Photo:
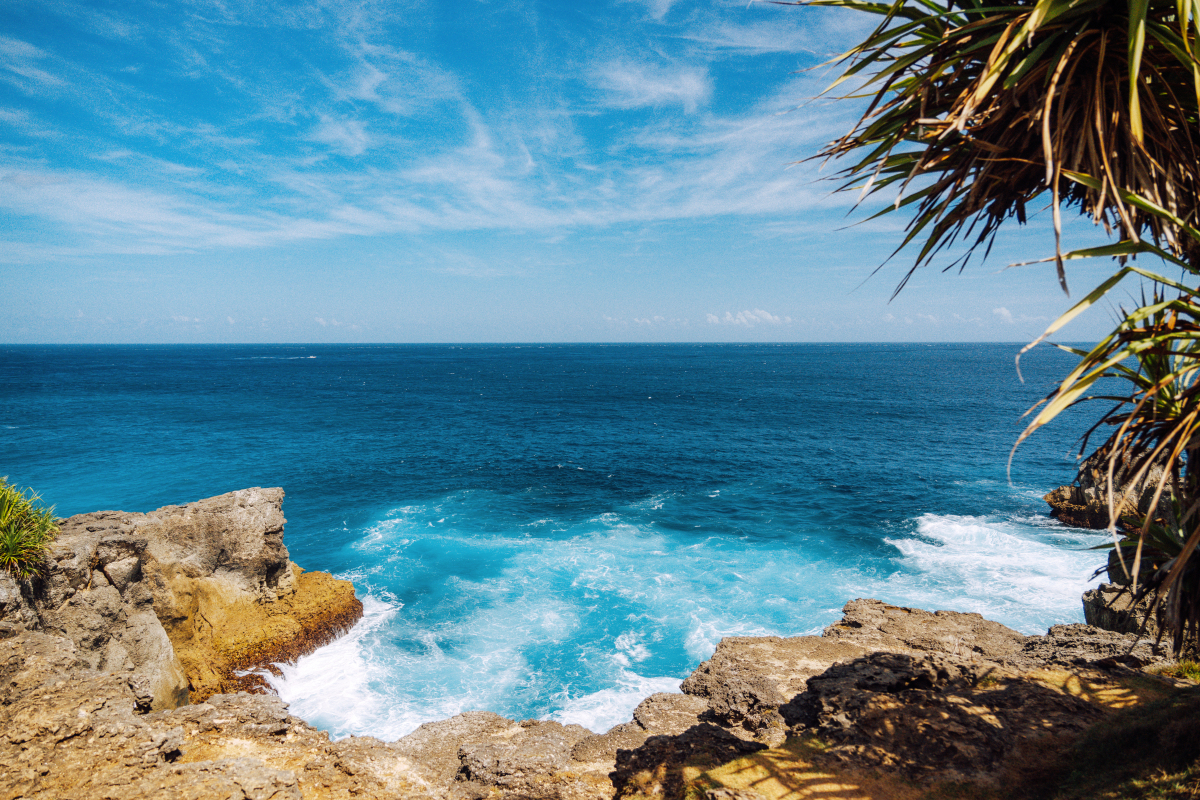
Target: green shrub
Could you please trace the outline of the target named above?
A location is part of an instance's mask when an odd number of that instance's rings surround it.
[[[0,567],[16,578],[27,578],[43,572],[48,548],[58,531],[52,508],[43,508],[40,504],[40,497],[30,489],[22,490],[8,483],[8,478],[0,478]]]

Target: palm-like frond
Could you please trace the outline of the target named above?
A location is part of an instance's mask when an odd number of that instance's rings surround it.
[[[1143,206],[1147,204],[1188,225],[1195,225],[1200,204],[1200,63],[1195,59],[1200,0],[1049,0],[1000,2],[905,0],[879,4],[857,0],[808,0],[801,5],[840,6],[879,15],[882,21],[868,39],[835,60],[845,68],[835,87],[861,81],[872,100],[856,127],[814,157],[856,159],[841,171],[845,189],[858,189],[864,197],[887,191],[899,195],[882,213],[909,208],[913,215],[899,249],[919,241],[919,252],[897,292],[916,269],[961,238],[968,252],[949,266],[962,265],[980,246],[989,247],[1001,223],[1013,218],[1024,223],[1030,203],[1049,191],[1057,231],[1061,230],[1061,206],[1078,207],[1134,245],[1147,238],[1187,264],[1200,264],[1200,241],[1180,233],[1179,226]],[[1060,279],[1066,289],[1063,253],[1056,252]]]
[[[897,252],[912,244],[919,250],[897,293],[916,270],[959,241],[966,251],[945,268],[962,267],[981,247],[986,255],[1004,221],[1025,222],[1030,204],[1049,196],[1056,235],[1054,260],[1066,291],[1065,262],[1078,258],[1112,257],[1122,266],[1048,328],[1038,343],[1096,304],[1128,276],[1140,276],[1154,285],[1153,296],[1124,313],[1116,329],[1089,351],[1077,350],[1081,362],[1036,410],[1019,442],[1073,404],[1097,398],[1115,403],[1083,440],[1108,425],[1101,451],[1108,454],[1110,519],[1115,464],[1131,464],[1136,485],[1156,463],[1168,463],[1151,508],[1167,495],[1178,508],[1165,519],[1145,519],[1135,545],[1133,575],[1138,577],[1144,547],[1168,558],[1143,587],[1168,605],[1178,648],[1186,627],[1194,632],[1200,620],[1200,302],[1196,289],[1127,263],[1132,256],[1154,256],[1182,268],[1185,275],[1200,276],[1200,10],[1200,0],[803,0],[794,4],[851,8],[878,16],[881,21],[865,41],[833,61],[845,69],[834,86],[857,86],[852,95],[870,99],[857,125],[814,157],[849,161],[839,173],[843,190],[859,190],[861,200],[884,193],[895,199],[878,214],[903,210],[912,215]],[[1113,244],[1063,254],[1060,242],[1062,206],[1083,211],[1120,239]],[[1099,393],[1100,381],[1122,379],[1126,391]]]

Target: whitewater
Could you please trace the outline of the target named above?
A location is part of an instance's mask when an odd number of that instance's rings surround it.
[[[285,487],[286,539],[294,561],[353,581],[364,604],[365,617],[348,635],[268,677],[293,712],[338,737],[363,734],[392,740],[427,722],[470,710],[577,723],[599,732],[628,719],[636,703],[653,692],[671,691],[726,635],[812,635],[837,619],[846,601],[867,596],[902,605],[978,612],[1029,634],[1082,618],[1079,596],[1104,557],[1092,549],[1105,535],[1065,527],[1048,517],[1040,495],[1073,476],[1073,448],[1087,418],[1076,412],[1018,449],[1010,476],[1005,466],[1024,413],[1071,362],[1050,350],[1023,361],[1024,385],[1012,366],[1018,345],[738,345],[1,347],[0,474],[35,488],[64,515],[106,508],[145,510],[254,485]]]

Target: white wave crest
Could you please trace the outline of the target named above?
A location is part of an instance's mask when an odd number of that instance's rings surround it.
[[[1107,540],[1107,533],[1067,528],[1045,518],[1005,519],[977,516],[925,514],[917,519],[916,536],[885,539],[903,555],[902,570],[873,587],[880,598],[928,609],[941,608],[976,612],[1026,633],[1043,633],[1049,624],[1083,621],[1080,594],[1087,588],[1092,572],[1106,560],[1103,553],[1088,549]]]
[[[561,709],[550,715],[550,719],[565,724],[577,724],[595,732],[605,732],[617,725],[631,720],[634,709],[646,697],[660,692],[678,693],[681,680],[669,677],[644,677],[623,669],[616,686],[564,701]]]

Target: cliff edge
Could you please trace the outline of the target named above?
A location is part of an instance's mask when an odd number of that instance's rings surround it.
[[[1148,742],[1157,757],[1178,751],[1185,761],[1200,754],[1200,701],[1191,685],[1143,671],[1166,663],[1165,651],[1152,640],[1082,625],[1056,625],[1043,636],[1026,636],[975,614],[902,608],[873,600],[854,600],[820,637],[729,637],[682,683],[682,694],[655,694],[639,704],[630,721],[601,733],[545,720],[513,721],[488,712],[471,712],[423,726],[393,743],[353,736],[336,742],[294,715],[278,697],[235,690],[248,685],[238,670],[306,652],[345,630],[362,614],[349,583],[294,567],[283,544],[282,490],[250,489],[146,514],[99,512],[66,520],[48,574],[35,586],[0,577],[0,799],[222,798],[261,800],[348,798],[582,800],[677,798],[704,800],[821,797],[901,798],[1042,796],[1075,773],[1072,760],[1097,750],[1087,737],[1140,704],[1173,703],[1164,745],[1135,725],[1136,742]],[[1097,797],[1087,788],[1061,797]]]
[[[283,538],[282,488],[250,488],[179,506],[168,506],[145,514],[107,511],[76,515],[61,522],[45,575],[22,585],[0,572],[0,619],[23,628],[65,638],[72,643],[82,666],[105,673],[128,673],[139,704],[152,711],[170,709],[223,692],[261,688],[260,679],[236,673],[310,652],[349,629],[363,614],[352,585],[323,573],[305,573],[290,560]]]

